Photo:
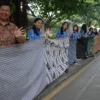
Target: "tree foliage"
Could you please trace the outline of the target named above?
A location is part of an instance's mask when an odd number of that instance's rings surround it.
[[[100,11],[100,0],[87,0],[84,4],[84,6],[82,7],[77,15],[74,15],[74,17],[70,16],[72,17],[69,18],[75,22],[79,22],[80,21],[82,23],[86,23],[90,28],[91,25],[98,26],[100,25],[100,19],[99,15]],[[78,21],[76,20],[79,19]]]
[[[46,25],[47,26],[51,24],[51,22],[55,22],[59,21],[63,19],[66,19],[70,16],[78,12],[83,5],[84,4],[84,0],[33,0],[35,1],[31,0],[27,0],[28,4],[31,4],[27,6],[29,7],[28,8],[29,14],[30,14],[35,17],[41,17],[47,20]]]

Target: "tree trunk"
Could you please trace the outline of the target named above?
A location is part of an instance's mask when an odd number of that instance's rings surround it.
[[[16,7],[16,11],[12,14],[12,20],[18,27],[22,27],[22,25],[25,29],[27,27],[28,19],[27,18],[27,14],[26,10],[27,8],[26,3],[27,5],[26,0],[13,0],[13,4],[14,3]]]

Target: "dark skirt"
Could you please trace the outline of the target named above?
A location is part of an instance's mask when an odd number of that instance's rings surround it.
[[[77,39],[76,51],[77,59],[81,59],[85,57],[86,56],[87,48],[88,40],[89,39],[85,38],[81,37],[83,38]]]

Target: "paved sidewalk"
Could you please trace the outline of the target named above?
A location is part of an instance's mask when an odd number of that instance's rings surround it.
[[[56,94],[52,96],[53,95],[49,94],[49,97],[45,98],[45,100],[100,100],[100,55],[98,58],[94,60],[89,64],[82,69],[74,75],[67,80],[57,88],[58,89],[53,90],[52,94]],[[63,88],[61,88],[58,92],[57,90],[61,87],[63,86]],[[67,84],[70,80],[71,82],[68,84]]]
[[[79,63],[82,65],[76,65],[74,64],[69,66],[69,72],[67,73],[65,73],[56,80],[51,84],[46,87],[37,97],[32,100],[42,100],[43,96],[44,97],[52,91],[62,83],[66,80],[72,75],[76,73],[83,67],[93,60],[94,59],[96,59],[94,57],[90,57],[87,59],[83,60],[79,60],[78,64]],[[96,56],[100,55],[100,53],[99,51],[96,55],[95,53],[95,57],[98,57]]]

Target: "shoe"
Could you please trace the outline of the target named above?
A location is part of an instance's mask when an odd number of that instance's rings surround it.
[[[81,59],[83,59],[83,60],[88,58],[89,57],[85,57]]]
[[[96,57],[94,54],[93,58],[95,59]]]
[[[66,68],[65,73],[68,73],[69,71],[69,69],[67,69]]]
[[[74,63],[74,65],[79,65],[80,66],[82,64],[78,63]]]

